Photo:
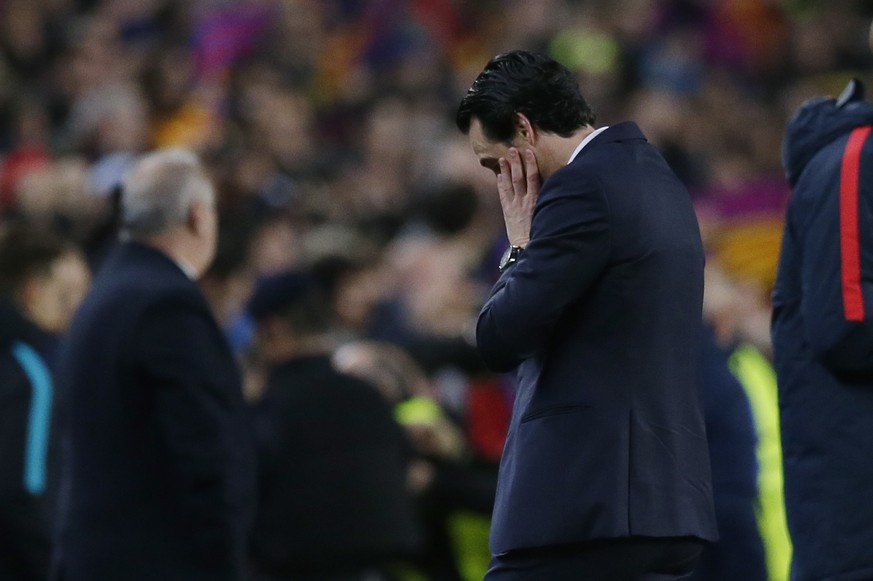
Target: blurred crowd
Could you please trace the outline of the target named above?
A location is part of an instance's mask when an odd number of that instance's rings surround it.
[[[330,312],[329,334],[336,367],[376,385],[406,429],[417,460],[410,465],[408,491],[418,499],[427,555],[418,568],[433,579],[480,579],[487,561],[487,523],[494,479],[512,399],[511,380],[484,370],[471,339],[476,314],[497,274],[496,263],[507,245],[493,175],[479,166],[453,121],[458,101],[490,56],[519,47],[548,53],[575,71],[601,125],[633,119],[659,148],[693,195],[708,251],[706,315],[752,403],[760,467],[778,464],[778,422],[774,427],[775,384],[768,387],[769,303],[788,188],[779,161],[785,121],[804,99],[838,93],[850,77],[870,78],[873,61],[866,41],[873,4],[859,0],[195,0],[0,0],[0,227],[18,222],[65,239],[66,251],[79,253],[75,283],[58,283],[65,292],[46,331],[61,334],[71,310],[114,239],[119,180],[140,154],[154,148],[180,146],[198,151],[218,188],[220,219],[219,256],[200,284],[247,373],[246,395],[254,404],[264,389],[264,360],[247,305],[256,281],[289,270],[305,270],[318,280]],[[783,579],[788,549],[779,515],[759,519],[763,536],[777,545],[770,578]],[[781,489],[780,476],[761,469],[760,492]]]

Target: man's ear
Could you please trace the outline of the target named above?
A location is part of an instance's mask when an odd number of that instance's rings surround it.
[[[536,145],[538,138],[538,134],[537,130],[523,113],[516,112],[516,130],[518,135],[532,146]]]
[[[205,218],[206,218],[205,213],[207,210],[206,203],[200,199],[195,199],[192,203],[189,209],[186,225],[191,232],[196,234],[200,234],[202,230]]]

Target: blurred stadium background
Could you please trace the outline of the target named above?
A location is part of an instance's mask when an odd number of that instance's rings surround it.
[[[709,254],[707,315],[724,345],[749,344],[766,357],[769,353],[769,304],[788,189],[780,165],[780,144],[788,116],[803,100],[818,95],[837,95],[852,76],[870,80],[873,60],[867,41],[873,2],[839,0],[0,0],[0,224],[18,219],[65,236],[80,245],[92,266],[98,265],[112,232],[117,183],[138,154],[155,147],[188,146],[201,154],[218,187],[222,229],[218,259],[201,284],[248,372],[248,396],[257,400],[260,372],[250,349],[253,328],[242,308],[257,277],[291,268],[312,266],[328,284],[339,342],[369,340],[393,346],[378,352],[337,352],[339,365],[370,375],[393,364],[404,395],[425,396],[439,405],[398,408],[398,419],[410,426],[450,418],[464,442],[447,437],[431,454],[491,470],[499,456],[511,398],[509,380],[484,373],[470,349],[469,336],[477,312],[496,276],[495,265],[506,243],[492,174],[479,167],[454,125],[454,108],[490,56],[515,47],[547,52],[576,72],[601,125],[634,119],[661,150],[694,197]],[[448,542],[465,579],[480,577],[488,520],[454,523]],[[426,470],[416,476],[419,487],[430,478]]]

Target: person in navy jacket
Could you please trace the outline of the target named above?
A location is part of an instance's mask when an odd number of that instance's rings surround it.
[[[590,580],[673,579],[691,571],[705,541],[716,537],[707,442],[698,391],[704,256],[697,223],[688,192],[633,122],[594,129],[595,119],[570,71],[548,57],[516,50],[491,59],[461,102],[456,119],[482,165],[495,172],[510,245],[500,267],[504,271],[479,315],[476,340],[482,357],[495,372],[515,371],[519,385],[501,465],[490,540],[494,558],[485,579],[585,579]]]
[[[237,581],[244,578],[248,531],[253,512],[255,467],[253,435],[242,396],[240,376],[228,345],[196,283],[214,257],[217,226],[214,190],[194,153],[181,150],[161,150],[143,157],[124,181],[122,200],[122,243],[106,261],[76,314],[60,355],[59,374],[64,401],[61,409],[66,441],[62,463],[59,533],[53,559],[57,580]]]
[[[90,277],[83,257],[76,247],[36,226],[23,222],[0,226],[0,579],[7,581],[43,581],[48,577],[51,548],[51,527],[57,480],[57,428],[53,411],[56,400],[54,366],[59,334],[64,331],[74,310],[86,292]]]
[[[873,505],[866,499],[873,486],[873,311],[873,137],[873,104],[863,100],[863,85],[853,80],[839,98],[815,98],[802,105],[788,124],[783,149],[783,162],[792,192],[788,207],[773,303],[772,337],[778,384],[783,447],[786,510],[793,546],[792,581],[873,579]]]

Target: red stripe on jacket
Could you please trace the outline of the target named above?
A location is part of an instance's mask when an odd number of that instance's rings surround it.
[[[871,125],[857,128],[851,133],[842,158],[840,189],[840,233],[842,292],[845,317],[847,321],[863,321],[865,316],[864,300],[861,285],[861,273],[859,223],[859,205],[858,196],[861,152],[866,139],[871,130]]]

